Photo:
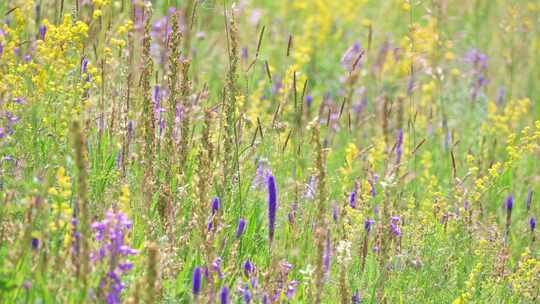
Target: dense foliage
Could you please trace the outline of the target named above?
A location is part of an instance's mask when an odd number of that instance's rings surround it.
[[[540,250],[535,231],[538,211],[540,131],[540,5],[537,1],[473,0],[332,0],[238,0],[19,0],[1,0],[0,9],[0,303],[540,303]]]

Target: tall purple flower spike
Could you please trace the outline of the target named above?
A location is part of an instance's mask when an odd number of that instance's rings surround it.
[[[269,237],[269,241],[272,242],[274,238],[275,226],[276,215],[277,205],[277,189],[274,176],[270,174],[267,181],[268,187],[268,213]]]

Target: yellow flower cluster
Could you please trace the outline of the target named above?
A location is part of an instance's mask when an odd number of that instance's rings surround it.
[[[57,169],[56,178],[57,183],[56,186],[49,188],[48,192],[52,199],[51,205],[53,220],[49,222],[49,227],[53,232],[56,231],[65,229],[73,216],[73,212],[70,206],[70,199],[72,194],[71,189],[71,181],[70,177],[65,174],[65,169],[61,167]]]
[[[531,102],[529,98],[525,98],[517,100],[511,100],[500,112],[494,101],[489,102],[487,108],[488,113],[487,120],[482,126],[482,130],[486,135],[507,136],[511,134],[530,110]]]
[[[530,257],[530,249],[528,247],[522,254],[516,271],[509,278],[512,288],[513,293],[517,296],[528,301],[534,301],[538,295],[538,291],[540,288],[540,261],[536,258]]]
[[[482,272],[483,264],[480,262],[478,262],[473,269],[469,275],[468,279],[465,283],[465,291],[456,299],[451,303],[456,304],[463,304],[467,303],[472,300],[473,296],[473,295],[476,291],[476,282],[480,273]]]
[[[476,178],[474,184],[475,186],[471,194],[472,201],[479,201],[482,195],[489,189],[505,170],[509,169],[517,162],[536,150],[538,147],[538,142],[540,139],[540,121],[536,121],[534,130],[530,127],[525,127],[521,132],[519,140],[517,133],[511,133],[506,140],[506,145],[507,159],[503,162],[496,162],[489,168],[487,174]],[[467,161],[470,165],[469,170],[469,174],[474,175],[479,171],[478,167],[473,165],[474,159],[472,155],[467,155]]]
[[[342,175],[345,177],[349,176],[353,171],[353,165],[354,161],[358,155],[359,153],[358,149],[354,143],[349,143],[346,149],[345,164],[344,166],[339,169]]]
[[[126,183],[121,188],[121,192],[120,196],[118,200],[119,201],[120,209],[121,210],[129,217],[131,214],[131,208],[130,203],[131,197],[129,187]]]
[[[92,14],[93,19],[97,19],[101,17],[103,14],[102,10],[108,5],[110,4],[110,0],[92,0],[94,7],[93,16]]]

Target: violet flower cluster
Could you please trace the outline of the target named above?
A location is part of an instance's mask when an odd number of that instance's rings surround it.
[[[133,268],[133,264],[127,259],[131,255],[138,254],[138,250],[131,248],[128,244],[128,235],[131,230],[133,225],[126,215],[120,212],[108,211],[104,220],[99,222],[94,222],[91,227],[95,234],[95,240],[101,245],[96,252],[92,254],[91,259],[95,264],[103,263],[107,268],[107,273],[100,279],[98,294],[104,294],[107,303],[111,304],[116,303],[121,303],[121,292],[125,289],[126,285],[122,282],[121,277]]]

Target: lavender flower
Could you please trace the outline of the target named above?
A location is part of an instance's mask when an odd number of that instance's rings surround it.
[[[45,39],[45,38],[47,31],[47,27],[45,25],[41,25],[40,27],[39,25],[39,31],[40,39],[44,41]]]
[[[341,59],[341,63],[343,67],[344,68],[349,71],[353,71],[354,65],[363,51],[359,42],[355,42],[352,46],[349,47],[343,55]]]
[[[306,99],[306,104],[309,109],[313,103],[313,96],[311,95],[307,95],[305,99]]]
[[[245,284],[244,288],[242,290],[241,288],[242,295],[243,293],[243,298],[245,303],[250,303],[252,297],[250,292],[248,284]]]
[[[534,231],[536,227],[536,220],[534,216],[532,216],[529,221],[529,225],[532,233],[533,231],[534,233]]]
[[[163,116],[162,118],[162,113],[166,111],[161,105],[161,101],[163,97],[163,91],[159,85],[155,85],[153,88],[152,93],[152,100],[154,115],[154,119],[158,126],[159,124],[159,135],[161,136],[165,127],[165,120]]]
[[[357,193],[356,189],[352,191],[349,196],[349,206],[354,209],[356,208],[356,199]]]
[[[220,207],[220,199],[218,197],[214,197],[216,198],[213,198],[212,203],[212,215],[215,215],[219,209]]]
[[[400,222],[400,217],[398,216],[392,216],[391,218],[391,222],[390,226],[392,234],[393,234],[397,237],[401,236],[401,230],[398,225]]]
[[[533,194],[532,189],[529,189],[528,194],[526,200],[526,207],[527,211],[529,211],[531,206],[532,198]]]
[[[34,236],[31,241],[32,249],[37,250],[39,249],[39,239],[35,238]]]
[[[196,267],[194,270],[192,280],[192,293],[196,296],[198,296],[200,293],[201,289],[202,271],[200,267]]]
[[[291,300],[296,291],[296,287],[298,286],[299,282],[295,280],[291,280],[287,286],[287,289],[285,293],[285,294],[289,301],[290,300]]]
[[[248,59],[248,48],[246,47],[242,47],[241,53],[241,57],[243,62],[246,63]]]
[[[373,219],[367,219],[364,224],[365,231],[368,233],[372,230],[371,229],[375,222]]]
[[[274,175],[270,174],[267,181],[268,187],[268,209],[269,241],[272,242],[274,238],[275,225],[277,205],[277,190]]]
[[[229,292],[228,288],[224,286],[221,290],[220,293],[220,303],[223,304],[228,304],[229,302]]]
[[[246,220],[242,218],[240,218],[236,231],[236,238],[239,239],[242,235],[245,229],[246,224]]]
[[[263,189],[265,183],[267,179],[270,172],[265,161],[263,160],[259,160],[257,164],[257,167],[255,176],[252,183],[252,189],[256,190],[257,189]]]
[[[368,179],[368,182],[370,186],[370,192],[372,197],[375,197],[377,193],[376,192],[375,183],[377,182],[378,178],[378,177],[376,174],[373,179]]]
[[[512,194],[510,194],[507,198],[505,203],[505,207],[508,213],[511,213],[513,208],[514,203],[514,199]]]
[[[211,268],[212,266],[212,271],[213,271],[218,274],[218,278],[221,279],[223,278],[223,274],[221,270],[221,265],[222,261],[221,257],[217,257],[212,263]]]
[[[360,294],[358,290],[356,290],[352,296],[351,302],[353,303],[351,304],[360,304],[361,302]]]
[[[401,234],[401,229],[399,229],[399,227],[395,224],[390,224],[390,229],[391,229],[393,234],[396,236],[400,236]]]
[[[488,59],[486,55],[482,53],[475,49],[471,49],[470,51],[466,53],[465,58],[465,62],[466,62],[472,65],[472,74],[474,78],[471,88],[471,98],[475,101],[481,88],[487,85],[488,82],[485,74],[488,66],[487,61]]]
[[[214,217],[217,213],[220,207],[220,200],[218,197],[214,197],[211,204],[211,215],[209,219],[208,218],[207,229],[209,231],[211,231],[213,227],[213,219]]]
[[[400,129],[398,133],[396,145],[396,156],[397,154],[396,162],[399,166],[400,163],[403,151],[402,147],[403,143],[403,129]]]
[[[83,58],[81,62],[81,72],[82,74],[87,73],[88,69],[87,71],[88,64],[89,62],[87,58]]]
[[[249,261],[251,260],[246,260],[243,265],[244,273],[247,277],[250,277],[252,273],[253,273],[255,269],[254,265]]]
[[[332,206],[332,217],[335,223],[336,222],[337,224],[339,217],[339,212],[338,205],[334,202]]]
[[[132,228],[132,223],[124,213],[108,211],[104,220],[100,222],[94,222],[91,227],[95,234],[95,238],[98,243],[101,243],[101,247],[91,256],[92,261],[97,262],[104,260],[107,256],[109,262],[107,266],[109,270],[105,276],[101,278],[99,285],[100,289],[105,290],[107,303],[121,303],[120,295],[125,287],[121,280],[121,276],[133,268],[133,264],[125,259],[130,255],[138,254],[138,251],[130,247],[125,243],[127,235]]]
[[[327,274],[330,268],[331,250],[331,246],[330,233],[331,232],[327,231],[325,243],[325,246],[323,260],[323,272]]]

